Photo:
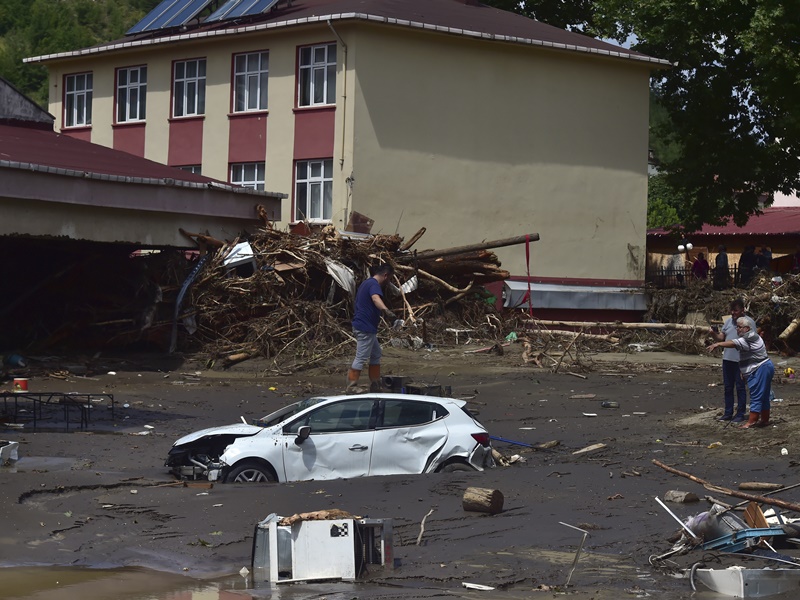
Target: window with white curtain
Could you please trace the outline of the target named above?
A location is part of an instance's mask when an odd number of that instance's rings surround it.
[[[332,217],[333,160],[329,159],[296,161],[295,213],[295,220],[330,221]]]

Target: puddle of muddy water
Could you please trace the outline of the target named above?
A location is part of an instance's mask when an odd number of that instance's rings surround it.
[[[497,598],[499,593],[507,600],[568,596],[598,600],[616,600],[620,598],[669,598],[673,600],[721,600],[727,597],[705,590],[692,591],[688,579],[671,580],[668,576],[634,566],[627,558],[587,553],[581,557],[569,588],[560,587],[575,555],[567,552],[528,549],[509,553],[526,562],[551,565],[555,579],[541,589],[534,579],[491,591],[478,591],[465,588],[458,578],[440,581],[423,580],[401,572],[385,581],[349,582],[326,582],[272,586],[266,583],[254,585],[249,577],[234,575],[211,581],[202,581],[178,575],[137,568],[105,569],[50,567],[0,568],[0,599],[7,600],[256,600],[266,598],[276,600],[350,600],[354,598],[409,599],[440,598],[444,596],[455,598]],[[795,600],[795,593],[771,596],[771,600]],[[470,567],[487,567],[487,580],[491,579],[492,567],[482,561]],[[471,583],[480,583],[480,568],[472,571]],[[491,553],[485,556],[491,564]]]
[[[4,600],[187,600],[216,600],[228,597],[247,600],[252,597],[248,594],[238,595],[236,590],[244,591],[248,582],[241,577],[212,582],[204,582],[177,575],[136,568],[129,568],[108,570],[102,569],[47,567],[15,568],[0,569],[0,597]]]

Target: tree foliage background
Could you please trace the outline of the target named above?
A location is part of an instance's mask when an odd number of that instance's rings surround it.
[[[23,64],[22,58],[82,48],[118,38],[157,4],[158,0],[0,0],[0,75],[42,106],[47,108],[47,72],[44,66]]]
[[[555,26],[621,42],[633,40],[631,49],[674,62],[675,68],[656,70],[651,77],[651,146],[660,162],[661,175],[651,188],[651,209],[666,219],[673,209],[681,226],[690,231],[708,223],[720,223],[730,218],[741,226],[759,206],[759,201],[778,191],[789,193],[800,189],[800,0],[524,0],[483,0],[487,4],[522,14]],[[0,74],[43,106],[47,106],[47,83],[45,67],[22,64],[24,57],[74,49],[116,39],[157,4],[157,0],[0,0]]]
[[[633,39],[631,49],[673,62],[676,67],[652,73],[651,145],[660,161],[662,176],[655,182],[656,198],[651,198],[661,211],[663,201],[676,210],[681,224],[688,232],[708,223],[718,224],[730,218],[740,226],[759,208],[759,202],[777,191],[789,193],[800,189],[800,0],[763,0],[621,0],[516,2],[512,0],[485,0],[489,4],[512,10],[551,24],[620,42]]]

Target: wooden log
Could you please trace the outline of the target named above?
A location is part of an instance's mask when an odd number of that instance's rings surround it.
[[[462,502],[463,509],[467,511],[484,512],[484,513],[495,514],[502,512],[504,501],[504,495],[498,490],[484,488],[470,487],[465,490],[463,495]]]
[[[742,490],[757,491],[773,491],[781,489],[784,487],[782,484],[768,483],[764,482],[743,482],[739,484],[738,488]]]
[[[778,339],[784,341],[791,337],[800,325],[800,317],[798,317],[791,321],[791,322],[778,337]]]
[[[620,338],[605,334],[589,334],[580,332],[565,330],[547,330],[545,333],[549,335],[571,337],[575,337],[579,336],[585,339],[590,339],[606,341],[613,343],[619,343]]]
[[[431,250],[419,252],[415,255],[399,256],[395,260],[406,262],[410,262],[414,260],[424,260],[479,250],[503,247],[513,245],[524,243],[528,240],[534,242],[539,240],[539,234],[534,233],[525,235],[515,237],[464,246],[438,250]]]
[[[764,504],[768,504],[791,511],[800,512],[800,505],[797,504],[763,496],[744,493],[714,485],[709,482],[697,477],[669,466],[653,458],[652,463],[671,473],[687,478],[700,484],[711,491],[718,492],[729,496],[736,497],[746,500],[758,502]]]
[[[532,324],[547,326],[613,329],[645,329],[668,330],[698,331],[704,333],[711,333],[710,327],[703,325],[694,325],[675,323],[633,323],[611,322],[592,322],[562,321],[542,320],[534,319]]]
[[[422,236],[426,232],[426,228],[423,227],[398,249],[402,252],[409,250]]]

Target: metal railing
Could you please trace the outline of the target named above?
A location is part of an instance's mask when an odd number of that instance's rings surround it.
[[[645,276],[645,282],[651,284],[658,288],[674,288],[685,287],[691,281],[695,279],[690,268],[675,268],[659,267],[655,269],[647,269]],[[707,281],[711,282],[716,288],[729,287],[738,287],[740,283],[740,276],[738,267],[735,265],[728,269],[728,277],[715,277],[716,273],[714,268],[711,269],[708,275]]]

